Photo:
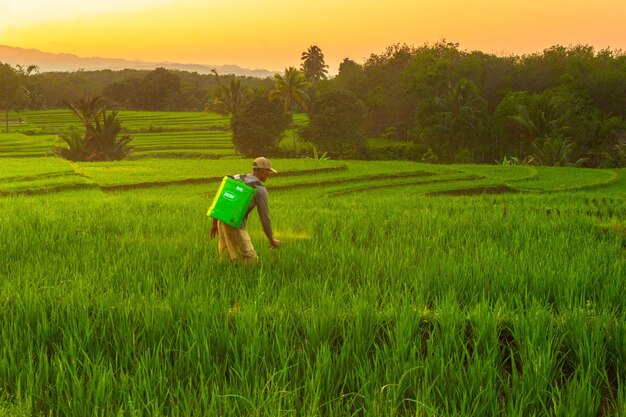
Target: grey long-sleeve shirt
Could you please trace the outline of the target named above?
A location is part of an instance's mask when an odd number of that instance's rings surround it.
[[[269,216],[268,195],[266,187],[262,185],[262,184],[258,178],[252,174],[247,174],[243,177],[244,183],[249,184],[255,183],[256,193],[248,208],[248,214],[256,207],[265,234],[271,241],[273,238],[273,234],[270,215]],[[246,215],[242,223],[241,228],[245,230],[248,216]],[[242,176],[240,174],[233,176],[237,179],[241,179]]]

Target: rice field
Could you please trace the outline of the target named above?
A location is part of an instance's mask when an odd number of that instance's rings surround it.
[[[131,145],[134,149],[133,158],[173,157],[178,158],[211,158],[215,159],[236,156],[232,141],[229,118],[215,113],[185,112],[164,112],[120,111],[119,116],[123,129],[123,133],[134,137]],[[11,120],[21,120],[21,124],[10,124],[9,133],[0,133],[0,157],[44,157],[52,147],[65,145],[58,136],[72,129],[81,129],[82,127],[77,117],[68,110],[46,110],[44,111],[29,111],[11,115]]]
[[[282,247],[270,251],[255,212],[247,227],[261,259],[253,268],[218,262],[217,242],[209,239],[210,222],[205,213],[223,175],[247,171],[250,160],[153,158],[107,163],[71,163],[51,157],[4,157],[0,163],[0,415],[27,416],[611,416],[626,416],[626,171],[508,166],[434,165],[406,162],[271,160],[280,173],[268,180],[272,221]]]

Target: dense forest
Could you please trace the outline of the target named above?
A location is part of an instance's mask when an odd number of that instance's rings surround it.
[[[447,163],[533,163],[543,165],[573,165],[594,167],[623,166],[626,162],[626,53],[606,49],[598,51],[588,45],[554,46],[539,53],[520,56],[498,56],[478,51],[462,51],[458,44],[442,41],[418,47],[396,44],[360,63],[345,58],[334,77],[319,76],[308,88],[309,104],[293,102],[297,110],[308,112],[313,124],[320,126],[342,123],[339,118],[330,123],[328,113],[344,113],[351,129],[343,129],[343,136],[351,132],[348,147],[326,143],[329,150],[344,156],[367,157],[367,150],[358,144],[359,138],[375,137],[387,139],[397,145],[389,148],[388,157]],[[61,107],[62,100],[71,100],[84,96],[101,95],[120,109],[200,111],[213,108],[216,98],[230,87],[268,93],[275,86],[275,80],[165,70],[81,71],[70,73],[39,73],[18,67],[25,93],[11,102],[5,97],[3,107],[38,109]],[[313,126],[303,130],[302,135],[312,141],[325,135]],[[350,112],[343,112],[342,104],[350,107]]]

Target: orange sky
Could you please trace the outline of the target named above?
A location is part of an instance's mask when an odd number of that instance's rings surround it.
[[[300,53],[313,44],[321,48],[332,73],[336,73],[339,64],[345,56],[362,63],[371,53],[379,53],[394,42],[417,46],[443,39],[460,43],[461,49],[482,51],[501,55],[539,52],[552,45],[589,44],[597,48],[626,49],[626,0],[567,1],[563,0],[490,1],[484,0],[362,0],[358,1],[334,0],[292,1],[288,0],[33,0],[14,1],[0,0],[0,44],[87,56],[96,56],[148,61],[165,61],[216,65],[233,64],[252,69],[282,70],[285,66],[300,66]]]

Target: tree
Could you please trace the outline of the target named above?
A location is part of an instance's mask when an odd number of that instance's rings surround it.
[[[493,114],[493,139],[494,141],[492,145],[495,149],[495,159],[501,160],[505,157],[510,157],[514,156],[519,159],[523,159],[527,156],[530,149],[530,144],[527,138],[526,129],[519,123],[514,120],[514,116],[519,115],[519,107],[528,103],[530,95],[526,92],[509,92],[503,98],[496,107]]]
[[[133,77],[106,85],[102,91],[103,96],[110,102],[126,108],[136,108],[142,101],[139,95],[140,87],[141,89],[142,79]]]
[[[142,81],[139,90],[142,100],[142,107],[147,110],[165,110],[172,97],[179,93],[181,86],[181,81],[179,76],[175,73],[164,68],[160,67],[146,74]]]
[[[337,86],[336,89],[340,90],[349,91],[356,95],[361,99],[363,99],[358,95],[365,90],[364,85],[366,81],[362,66],[349,58],[344,58],[344,59],[339,66],[338,75],[330,81]]]
[[[594,120],[590,111],[578,97],[567,89],[562,88],[545,91],[539,94],[527,95],[525,102],[516,106],[516,113],[508,118],[522,128],[525,137],[534,152],[533,156],[537,164],[555,166],[570,165],[570,160],[576,160],[575,164],[579,165],[587,162],[587,158],[582,158],[583,153],[576,154],[576,145],[586,142],[588,148],[592,147],[588,142],[588,137],[593,129],[591,124],[599,122]]]
[[[321,79],[326,79],[328,72],[328,65],[325,64],[324,55],[319,47],[313,45],[308,48],[308,50],[302,53],[301,58],[302,63],[301,68],[304,74],[305,80],[311,83],[311,98],[315,98],[317,82]]]
[[[377,136],[389,128],[394,128],[397,133],[398,138],[407,139],[409,131],[414,125],[416,98],[405,81],[407,68],[415,51],[411,46],[396,44],[389,47],[381,54],[371,54],[368,60],[364,63],[363,70],[368,81],[363,85],[366,96],[359,96],[367,106],[366,128],[371,135]]]
[[[0,102],[5,110],[5,120],[6,132],[9,132],[9,120],[8,115],[10,107],[14,105],[20,86],[20,79],[18,73],[8,64],[0,64]]]
[[[15,106],[18,111],[24,108],[37,109],[41,109],[43,105],[42,102],[42,97],[40,89],[36,86],[31,85],[30,80],[31,75],[39,73],[39,67],[36,65],[29,65],[25,67],[21,65],[16,65],[15,69],[20,81],[20,88],[16,96]]]
[[[462,79],[453,86],[450,84],[447,94],[442,97],[437,97],[435,101],[440,110],[436,118],[443,124],[442,128],[451,134],[451,142],[450,147],[455,149],[453,153],[457,155],[465,149],[470,149],[470,154],[473,160],[475,146],[485,132],[487,102],[481,97],[477,88],[474,83],[466,79]]]
[[[97,120],[107,108],[107,104],[103,98],[99,96],[94,96],[92,97],[83,97],[72,102],[65,100],[62,103],[73,112],[79,119],[84,126],[86,133],[95,129]]]
[[[122,129],[117,112],[107,113],[106,104],[103,98],[95,96],[80,99],[73,102],[64,101],[65,105],[76,115],[83,124],[85,130],[82,135],[75,131],[61,135],[61,139],[67,144],[67,148],[53,148],[51,152],[69,160],[80,161],[101,161],[125,159],[133,149],[129,145],[132,138],[126,135],[119,137]]]
[[[101,119],[97,118],[95,122],[95,130],[87,137],[88,153],[86,160],[91,161],[101,161],[120,160],[125,158],[133,151],[129,144],[133,139],[128,135],[119,136],[122,129],[120,120],[118,118],[118,113],[114,111],[110,113],[103,111]]]
[[[280,140],[283,132],[287,126],[289,119],[280,103],[270,100],[266,95],[254,95],[247,102],[238,112],[234,113],[231,122],[233,133],[233,143],[238,152],[246,156],[250,156],[269,155]]]
[[[285,112],[289,112],[290,116],[294,150],[296,150],[295,132],[294,123],[294,108],[295,104],[299,104],[302,108],[306,109],[309,98],[306,92],[309,84],[305,79],[302,72],[293,67],[285,68],[285,75],[275,74],[275,84],[274,88],[270,93],[270,99],[278,99],[282,101]]]
[[[221,113],[230,114],[234,114],[242,108],[246,103],[251,94],[250,89],[242,85],[242,81],[233,77],[230,80],[229,85],[219,84],[219,88],[214,94],[211,108]]]
[[[527,140],[532,143],[542,139],[546,138],[558,129],[562,127],[561,115],[553,99],[547,94],[536,94],[528,97],[528,102],[517,106],[515,115],[510,116],[511,120],[523,128],[526,135]]]
[[[333,152],[339,154],[353,152],[361,146],[364,138],[363,127],[365,109],[362,102],[351,92],[333,91],[321,95],[316,101],[309,115],[309,123],[303,131],[303,137],[321,150]]]

